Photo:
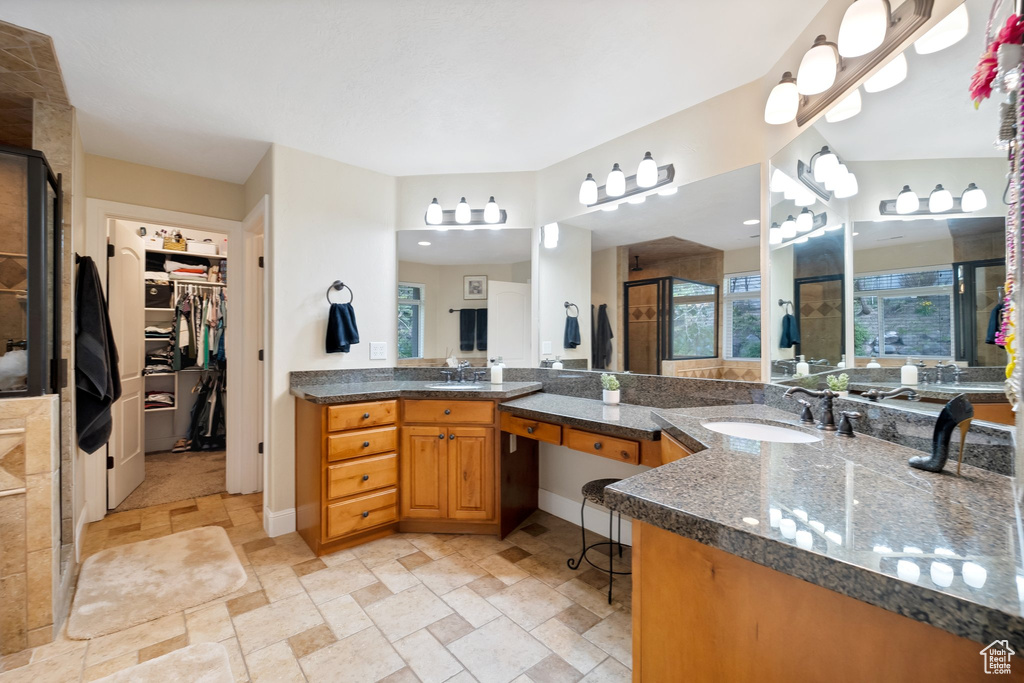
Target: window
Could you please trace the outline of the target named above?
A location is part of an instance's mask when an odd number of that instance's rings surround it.
[[[861,275],[854,278],[854,333],[855,353],[857,357],[912,356],[919,357],[950,357],[953,352],[953,274],[951,268],[932,268]]]
[[[400,282],[398,286],[398,357],[402,359],[423,357],[423,327],[425,299],[424,293],[425,287],[421,284]]]
[[[726,359],[761,359],[761,277],[758,272],[726,275],[725,281],[724,354]]]
[[[671,351],[673,359],[716,357],[716,326],[717,286],[696,282],[675,279],[672,284],[672,323],[671,334],[672,338]]]

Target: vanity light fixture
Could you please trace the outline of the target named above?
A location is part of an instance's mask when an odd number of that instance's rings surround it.
[[[810,228],[806,231],[800,228],[800,218],[794,218],[791,214],[781,225],[773,222],[769,230],[769,244],[773,248],[784,247],[807,242],[809,238],[822,236],[826,231],[834,229],[828,225],[828,216],[826,212],[815,214],[808,212],[810,216]],[[799,516],[795,510],[794,515]]]
[[[559,234],[559,227],[557,222],[544,225],[541,229],[542,239],[543,246],[548,249],[556,248],[558,244]]]
[[[610,212],[618,210],[618,204],[607,204],[600,207],[603,212]]]
[[[789,215],[785,221],[784,220],[780,227],[780,232],[782,239],[791,239],[797,236],[797,229],[796,222],[793,216]]]
[[[613,168],[608,174],[605,187],[606,193],[609,197],[620,197],[625,194],[625,189],[626,183],[624,174],[621,170],[618,163],[614,163]]]
[[[616,201],[624,197],[647,196],[643,193],[654,188],[661,188],[657,194],[668,196],[677,193],[677,188],[670,186],[674,179],[674,166],[670,164],[658,167],[650,152],[647,152],[640,164],[636,175],[626,176],[617,162],[607,177],[605,185],[599,187],[589,172],[580,187],[579,196],[580,203],[590,207]],[[638,204],[643,202],[643,198],[629,202]]]
[[[649,150],[640,163],[637,170],[636,179],[637,186],[646,189],[653,187],[657,184],[658,178],[658,167]]]
[[[836,154],[830,150],[826,145],[820,151],[811,157],[810,164],[813,171],[814,182],[825,185],[827,180],[832,177],[833,173],[837,170],[840,163]]]
[[[987,199],[985,193],[972,182],[964,191],[961,200],[961,207],[964,212],[973,212],[987,207]]]
[[[590,205],[597,202],[598,194],[598,186],[591,173],[588,173],[580,188],[579,195],[579,202],[584,205]]]
[[[813,155],[808,164],[798,159],[797,168],[797,176],[803,185],[825,201],[831,200],[834,195],[841,199],[852,197],[858,192],[859,188],[856,177],[828,146],[824,146]]]
[[[630,197],[627,201],[627,203],[632,204],[643,204],[646,200],[646,196],[642,195],[637,195]]]
[[[895,204],[896,213],[900,215],[905,215],[913,213],[919,210],[920,206],[920,201],[918,195],[910,189],[909,185],[904,185],[903,189],[898,195]]]
[[[928,208],[930,213],[940,213],[951,210],[953,206],[953,198],[950,192],[939,183],[929,195]]]
[[[801,97],[797,89],[796,80],[788,70],[777,85],[773,87],[765,106],[764,119],[766,123],[773,125],[781,125],[793,121],[797,114]]]
[[[825,35],[818,35],[812,46],[803,56],[797,74],[796,84],[798,93],[802,95],[815,95],[826,91],[835,83],[840,61],[839,55],[835,44],[828,41]]]
[[[805,236],[801,236],[794,240],[794,243],[799,244],[807,243],[809,240],[808,236],[804,235]]]
[[[780,226],[776,223],[773,222],[769,230],[769,245],[778,245],[782,243],[783,239]]]
[[[425,224],[432,226],[437,226],[437,230],[446,230],[450,227],[458,227],[468,230],[474,230],[476,226],[486,226],[497,231],[507,220],[507,212],[500,208],[492,195],[484,209],[471,209],[465,197],[462,197],[455,210],[443,210],[436,197],[429,203],[425,216]]]
[[[834,191],[836,199],[845,199],[856,195],[859,191],[859,187],[856,176],[853,172],[847,171],[846,175],[836,184]]]
[[[825,181],[825,188],[833,192],[846,177],[850,172],[845,164],[840,163]]]
[[[862,100],[859,87],[853,90],[850,94],[840,101],[831,109],[826,113],[825,118],[826,122],[831,123],[837,123],[848,119],[859,114],[862,108]]]
[[[965,1],[933,27],[914,43],[914,49],[917,54],[930,54],[944,49],[953,45],[966,36],[969,28],[969,18]]]
[[[888,0],[856,0],[845,12],[838,34],[838,52],[843,58],[857,57],[870,53],[882,45],[890,23],[890,9]]]
[[[658,191],[658,196],[668,196],[675,195],[678,191],[678,186],[670,186],[669,187],[665,187]]]
[[[877,93],[888,89],[902,82],[907,77],[907,61],[904,53],[900,53],[891,61],[867,80],[864,84],[865,91],[869,93]]]
[[[796,226],[796,231],[799,233],[805,233],[811,231],[813,227],[814,218],[814,214],[809,208],[805,207],[798,215],[795,220]]]

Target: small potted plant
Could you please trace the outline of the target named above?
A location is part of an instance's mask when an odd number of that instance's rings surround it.
[[[841,396],[848,396],[849,392],[848,390],[849,376],[845,373],[837,375],[828,375],[826,379],[829,389]]]
[[[618,405],[620,400],[620,384],[618,380],[613,374],[602,373],[601,380],[603,391],[603,402],[608,405]]]

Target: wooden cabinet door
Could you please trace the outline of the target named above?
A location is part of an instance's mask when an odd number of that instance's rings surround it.
[[[409,519],[432,519],[445,518],[448,512],[447,489],[448,454],[446,429],[439,426],[415,426],[401,428],[401,457],[400,504],[402,517]]]
[[[495,486],[494,475],[494,428],[462,427],[449,427],[448,432],[448,518],[458,520],[489,520],[493,518]]]

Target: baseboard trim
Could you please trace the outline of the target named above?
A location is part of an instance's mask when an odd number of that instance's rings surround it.
[[[580,501],[567,498],[543,489],[538,489],[538,507],[548,513],[577,525],[580,523]],[[584,525],[587,530],[604,536],[608,535],[608,510],[587,504],[584,516]],[[622,520],[622,544],[632,545],[631,532],[631,519],[623,515]],[[617,525],[613,531],[618,534]]]
[[[275,537],[296,531],[296,513],[295,508],[289,508],[281,511],[275,512],[264,506],[263,513],[263,526],[269,537]]]

